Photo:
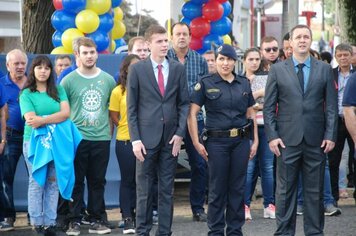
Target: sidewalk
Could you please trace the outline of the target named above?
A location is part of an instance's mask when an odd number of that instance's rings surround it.
[[[208,231],[207,223],[193,222],[188,198],[189,192],[188,183],[176,183],[174,216],[173,223],[173,235],[178,236],[206,236]],[[335,217],[325,217],[325,236],[352,236],[356,235],[356,206],[353,198],[339,200],[339,205],[342,210],[342,215]],[[263,218],[262,198],[259,198],[252,203],[251,207],[253,220],[244,224],[243,231],[245,236],[262,236],[273,235],[276,227],[275,220]],[[16,230],[9,232],[1,232],[0,236],[25,236],[36,235],[27,224],[26,213],[18,213],[18,217],[16,223]],[[111,221],[116,225],[121,217],[118,208],[107,210],[109,219]],[[303,216],[297,216],[297,236],[303,236]],[[122,229],[115,228],[110,235],[122,235]],[[88,233],[88,226],[83,226],[81,235],[93,235]],[[157,226],[154,226],[150,235],[154,235]],[[351,188],[348,195],[352,196]],[[65,233],[59,233],[56,235],[65,235]]]

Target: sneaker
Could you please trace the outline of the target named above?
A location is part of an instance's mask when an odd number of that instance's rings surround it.
[[[158,225],[158,212],[154,210],[153,213],[152,221],[153,225]]]
[[[52,226],[44,227],[43,230],[44,236],[54,236],[58,235],[56,233],[56,229],[54,225]]]
[[[67,235],[70,235],[75,236],[80,235],[80,224],[76,222],[71,222],[69,225],[69,227],[67,231],[66,232]]]
[[[123,234],[135,234],[135,229],[134,220],[133,222],[132,218],[129,217],[124,220],[124,225]]]
[[[303,212],[304,210],[302,205],[297,205],[297,210],[296,214],[299,215],[303,215]]]
[[[349,197],[347,191],[345,190],[340,190],[339,193],[339,198],[341,198],[345,199]]]
[[[246,204],[245,206],[245,220],[252,220],[252,218],[251,214],[250,207],[249,208]]]
[[[341,214],[341,209],[337,207],[336,208],[333,204],[329,204],[325,206],[324,213],[325,216],[336,216]]]
[[[120,220],[118,224],[119,229],[120,228],[124,228],[124,220]]]
[[[266,218],[274,219],[276,218],[275,215],[275,205],[271,204],[269,204],[268,207],[264,208],[264,212],[263,217]]]
[[[36,225],[35,227],[34,225],[32,229],[38,234],[43,234],[44,232],[44,227],[41,225]]]
[[[115,229],[116,227],[114,224],[107,220],[103,220],[102,223],[103,225],[110,229]]]
[[[97,234],[101,235],[103,234],[107,234],[111,233],[111,229],[107,227],[100,222],[95,222],[91,223],[89,230],[89,233]]]
[[[5,221],[1,221],[3,222],[0,222],[0,232],[2,232],[14,230],[14,227],[12,223],[12,225]]]
[[[202,222],[206,222],[207,220],[207,214],[204,212],[196,212],[198,213],[194,213],[193,216],[193,221]]]
[[[81,219],[80,224],[85,225],[90,225],[91,223],[91,222],[90,218],[88,214],[83,214]]]

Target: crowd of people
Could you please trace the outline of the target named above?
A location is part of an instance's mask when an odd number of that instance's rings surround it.
[[[340,215],[339,199],[348,197],[346,187],[355,186],[356,100],[356,75],[356,47],[342,42],[335,49],[335,58],[339,66],[333,69],[330,65],[332,57],[328,52],[316,52],[311,49],[312,31],[306,25],[296,25],[283,39],[283,48],[279,47],[277,38],[270,36],[263,37],[259,48],[247,48],[243,54],[243,71],[234,71],[241,49],[225,44],[213,51],[208,51],[201,55],[189,48],[191,33],[189,26],[183,23],[175,23],[167,35],[166,29],[157,25],[150,26],[143,37],[133,37],[128,44],[128,52],[124,55],[117,74],[113,77],[97,66],[98,53],[94,41],[83,36],[73,40],[75,61],[68,55],[56,56],[54,66],[46,55],[37,55],[26,72],[28,60],[26,54],[17,48],[6,55],[7,74],[0,78],[1,133],[0,154],[0,231],[13,230],[16,217],[13,195],[13,183],[19,156],[24,156],[29,177],[28,198],[28,217],[35,233],[55,236],[57,230],[64,230],[67,235],[81,235],[81,224],[89,224],[89,234],[109,234],[114,226],[108,220],[104,199],[106,170],[108,165],[111,139],[116,128],[116,155],[121,173],[120,200],[123,234],[149,235],[153,225],[158,224],[156,235],[172,235],[174,182],[178,157],[184,142],[191,169],[189,197],[193,221],[208,223],[209,235],[242,235],[242,228],[246,220],[252,220],[250,206],[258,178],[261,178],[263,201],[263,218],[276,219],[277,226],[275,235],[295,235],[296,215],[304,215],[304,231],[306,235],[323,235],[324,217]],[[342,162],[345,140],[349,148],[347,160]],[[88,188],[88,199],[84,199],[84,188]],[[353,196],[356,202],[356,189]]]

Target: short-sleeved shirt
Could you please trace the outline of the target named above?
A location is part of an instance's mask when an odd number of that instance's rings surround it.
[[[6,97],[5,99],[5,94],[4,89],[2,84],[0,82],[0,107],[1,109],[4,105],[6,101],[5,102]]]
[[[346,107],[349,106],[356,106],[356,73],[353,73],[350,77],[348,82],[345,88],[344,94],[343,101],[342,105]]]
[[[8,72],[4,77],[0,79],[0,83],[3,87],[3,91],[5,92],[5,103],[7,104],[9,117],[6,123],[8,128],[9,127],[16,130],[21,132],[24,130],[24,126],[25,124],[23,119],[22,119],[19,102],[19,96],[21,89],[11,80],[10,75]]]
[[[60,111],[60,103],[68,100],[65,92],[62,86],[57,86],[59,102],[55,100],[46,93],[48,92],[31,92],[30,89],[24,89],[20,96],[20,104],[22,117],[29,112],[34,112],[38,116],[45,116],[53,114]],[[24,140],[29,142],[32,130],[32,127],[25,124],[24,135]]]
[[[206,128],[209,130],[227,130],[233,128],[238,128],[242,127],[248,123],[246,116],[247,109],[255,104],[251,89],[250,84],[246,78],[238,75],[234,74],[235,78],[231,83],[222,79],[218,73],[201,78],[203,79],[195,86],[192,96],[191,102],[201,106],[205,105],[206,115]]]
[[[98,72],[92,76],[86,76],[80,73],[79,68],[69,74],[62,80],[61,84],[64,88],[67,94],[70,107],[71,107],[71,113],[70,118],[76,125],[85,140],[94,141],[106,141],[111,140],[109,113],[108,109],[110,96],[113,89],[115,88],[116,84],[112,76],[98,68]]]
[[[123,94],[123,90],[121,86],[120,85],[115,87],[111,94],[109,108],[110,111],[118,112],[120,115],[119,122],[118,122],[116,139],[119,140],[123,141],[130,140],[129,132],[128,127],[127,116],[126,89]]]

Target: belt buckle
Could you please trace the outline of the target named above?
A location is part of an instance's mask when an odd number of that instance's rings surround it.
[[[238,129],[236,128],[232,128],[234,129],[230,129],[230,137],[237,137],[238,135]]]

